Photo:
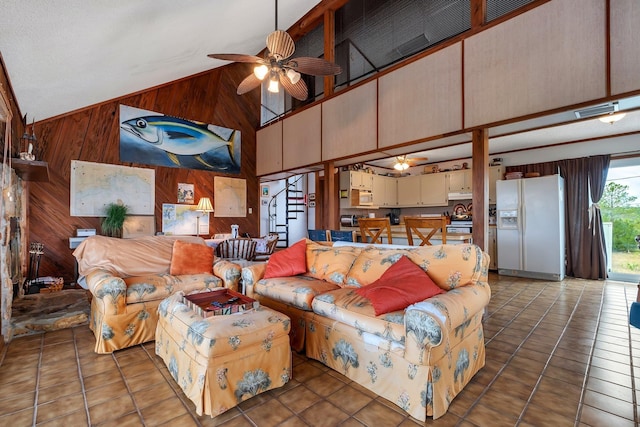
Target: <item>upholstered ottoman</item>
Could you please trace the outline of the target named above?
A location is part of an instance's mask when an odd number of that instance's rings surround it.
[[[234,314],[202,317],[183,303],[183,293],[177,293],[161,302],[158,308],[159,317],[156,333],[156,354],[162,358],[172,376],[196,407],[197,414],[205,413],[213,417],[260,393],[283,386],[291,377],[291,352],[289,342],[290,318],[265,306]]]

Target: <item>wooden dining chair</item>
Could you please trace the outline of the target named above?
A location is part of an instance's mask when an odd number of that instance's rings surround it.
[[[362,242],[365,243],[384,243],[382,240],[382,236],[386,231],[387,242],[385,243],[392,244],[391,226],[389,218],[385,217],[386,218],[358,218],[358,224],[360,229]],[[371,242],[367,242],[369,238],[371,238]]]
[[[352,242],[356,242],[356,231],[338,230],[329,230],[329,239],[331,242],[342,241]]]
[[[430,239],[439,231],[441,231],[442,243],[446,244],[446,228],[447,220],[445,216],[437,217],[409,217],[405,216],[404,219],[408,242],[409,246],[413,246],[413,238],[414,232],[421,241],[419,246],[432,245]]]
[[[256,246],[257,242],[249,238],[238,238],[234,239],[226,239],[217,246],[218,256],[225,259],[238,259],[242,260],[253,261],[255,254]]]

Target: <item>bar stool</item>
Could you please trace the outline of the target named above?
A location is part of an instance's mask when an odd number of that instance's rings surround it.
[[[389,218],[385,217],[386,218],[359,218],[358,223],[361,233],[361,238],[363,243],[368,243],[368,237],[372,238],[370,243],[383,243],[381,235],[386,231],[388,241],[387,242],[388,244],[392,244],[391,226]]]
[[[408,242],[409,246],[413,246],[413,232],[421,239],[419,246],[432,245],[430,241],[437,231],[441,230],[442,243],[446,245],[446,227],[447,221],[445,216],[436,217],[406,217],[405,215],[404,219]],[[428,234],[423,234],[428,232]]]

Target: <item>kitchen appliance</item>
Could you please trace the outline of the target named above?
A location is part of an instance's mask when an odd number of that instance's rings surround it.
[[[367,190],[352,190],[353,193],[358,195],[358,205],[361,206],[372,206],[373,204],[373,195],[371,191]]]
[[[468,234],[472,233],[472,220],[456,220],[452,218],[451,223],[446,226],[447,233],[463,233]]]
[[[497,210],[497,256],[498,274],[561,281],[565,274],[565,208],[564,179],[558,175],[534,178],[502,180],[496,182]]]
[[[400,210],[398,209],[391,209],[391,212],[385,215],[390,218],[390,224],[393,225],[399,225],[400,223]]]
[[[358,225],[358,216],[356,215],[341,215],[340,222],[341,226],[348,227],[357,227]]]

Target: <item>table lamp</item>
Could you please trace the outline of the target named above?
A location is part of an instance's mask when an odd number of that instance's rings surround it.
[[[199,201],[195,211],[202,212],[204,217],[205,212],[207,214],[214,211],[210,198],[206,197],[201,197]],[[197,215],[197,221],[196,228],[197,236],[200,236],[199,221],[201,215]]]

